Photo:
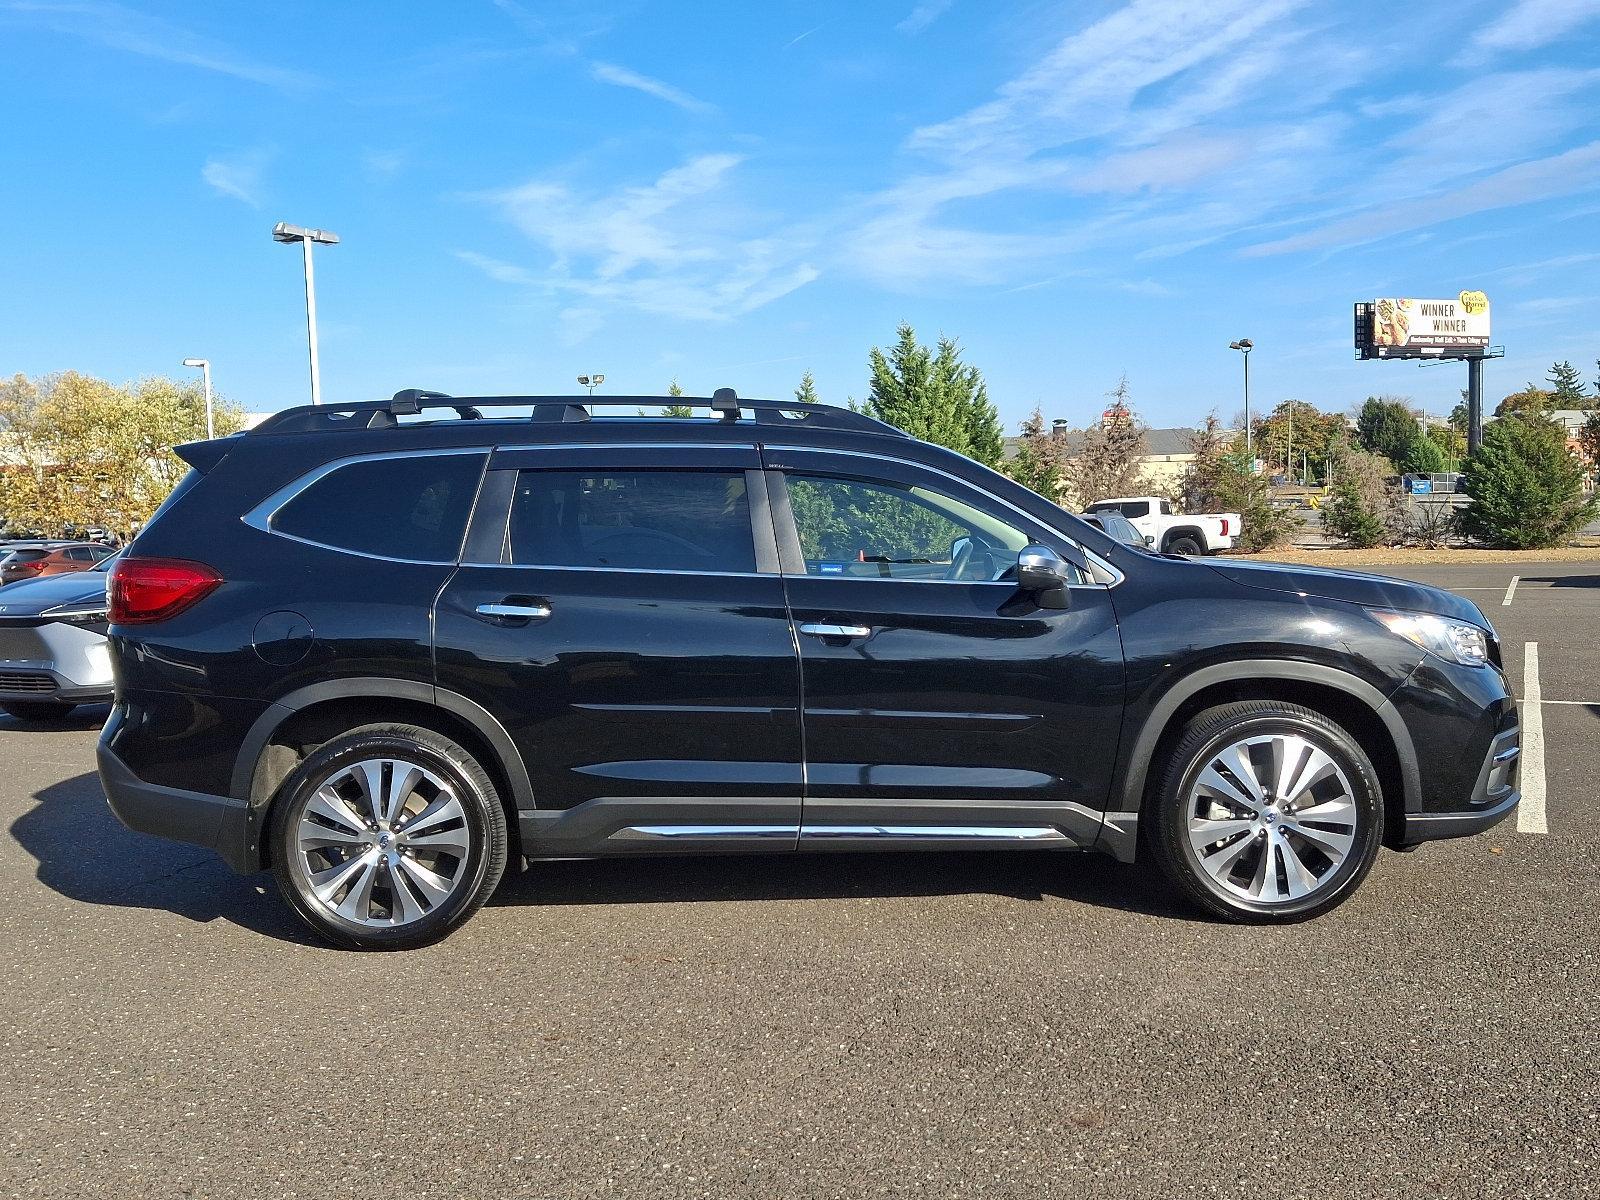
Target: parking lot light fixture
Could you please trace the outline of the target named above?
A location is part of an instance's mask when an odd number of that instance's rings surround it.
[[[1254,343],[1246,338],[1231,342],[1229,348],[1242,352],[1244,364],[1244,408],[1247,457],[1250,459],[1252,472],[1254,462],[1250,416],[1249,393],[1249,355]]]
[[[312,404],[321,404],[312,248],[313,243],[332,245],[340,243],[338,235],[326,230],[298,226],[279,221],[273,228],[272,235],[275,241],[284,244],[300,243],[303,251]]]
[[[577,377],[577,383],[587,389],[589,396],[593,395],[595,390],[603,383],[606,378],[604,374],[585,374]]]
[[[190,357],[183,360],[183,366],[202,370],[203,378],[207,440],[212,440],[214,436],[213,398],[211,382],[210,364],[208,359]]]

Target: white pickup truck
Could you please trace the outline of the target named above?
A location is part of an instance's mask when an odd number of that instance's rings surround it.
[[[1096,501],[1084,510],[1088,514],[1109,511],[1122,513],[1145,539],[1149,547],[1160,552],[1191,555],[1212,554],[1232,548],[1242,526],[1240,514],[1232,513],[1175,516],[1170,501],[1158,496],[1113,498]]]

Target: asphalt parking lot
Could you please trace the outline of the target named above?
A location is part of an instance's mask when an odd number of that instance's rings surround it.
[[[444,945],[405,955],[342,954],[307,941],[264,877],[240,878],[206,853],[125,832],[106,808],[91,766],[100,709],[51,730],[0,720],[0,1196],[506,1197],[1209,1196],[1294,1197],[1600,1195],[1600,932],[1596,798],[1600,767],[1600,568],[1521,564],[1391,571],[1463,591],[1496,623],[1517,695],[1537,694],[1544,753],[1542,819],[1407,855],[1385,853],[1357,897],[1321,921],[1275,931],[1210,924],[1171,903],[1135,866],[1048,854],[813,857],[547,864],[508,880],[490,907]]]

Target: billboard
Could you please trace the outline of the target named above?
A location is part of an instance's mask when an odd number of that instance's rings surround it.
[[[1365,358],[1443,357],[1481,355],[1490,345],[1490,303],[1484,292],[1466,290],[1453,299],[1384,298],[1356,305],[1355,337],[1358,354]]]

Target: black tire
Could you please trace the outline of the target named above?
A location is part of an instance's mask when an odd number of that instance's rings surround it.
[[[1200,555],[1204,554],[1204,548],[1191,536],[1183,535],[1172,539],[1168,544],[1166,553],[1185,555]]]
[[[1304,920],[1326,913],[1351,895],[1369,871],[1380,847],[1384,820],[1381,786],[1368,756],[1344,727],[1311,709],[1279,701],[1251,700],[1206,709],[1187,723],[1169,757],[1145,827],[1148,846],[1161,872],[1185,899],[1213,916],[1237,922],[1284,923]],[[1260,761],[1267,800],[1276,798],[1270,782],[1274,734],[1304,740],[1277,743],[1292,748],[1308,743],[1323,753],[1339,770],[1320,774],[1314,787],[1282,799],[1269,816],[1264,805],[1252,822],[1245,819],[1250,803],[1225,811],[1228,824],[1245,827],[1200,847],[1191,842],[1191,817],[1199,823],[1225,807],[1199,793],[1202,774],[1237,743],[1261,739],[1245,749],[1247,767]],[[1351,828],[1314,817],[1301,825],[1297,812],[1315,804],[1325,812],[1350,810]],[[1348,848],[1337,862],[1314,835],[1348,837]],[[1297,887],[1315,877],[1306,895],[1289,896],[1291,861],[1298,865]],[[1228,878],[1220,878],[1215,867],[1232,851],[1237,864]],[[1258,883],[1265,901],[1246,895]],[[1195,838],[1203,838],[1209,826],[1201,824]],[[1305,765],[1317,760],[1308,755],[1295,761]],[[1276,837],[1288,848],[1272,849]],[[1255,881],[1245,883],[1254,863]],[[1265,881],[1268,863],[1273,879]]]
[[[465,749],[435,731],[412,725],[384,724],[359,728],[328,742],[306,758],[286,780],[273,807],[269,829],[271,861],[280,890],[291,908],[320,936],[337,945],[359,949],[396,950],[425,946],[445,937],[480,909],[499,883],[506,864],[508,843],[505,815],[498,793],[484,769]],[[396,910],[395,896],[397,855],[406,854],[397,835],[385,854],[375,843],[307,854],[300,844],[301,821],[323,785],[340,782],[354,765],[377,760],[418,768],[440,781],[459,803],[461,819],[448,822],[453,833],[466,836],[466,853],[427,860],[430,871],[449,871],[453,891],[414,920],[381,927],[343,916],[316,894],[310,879],[313,870],[335,868],[358,857],[378,856],[367,891],[376,898],[362,907]],[[400,830],[444,792],[412,792],[414,811],[397,813]],[[407,902],[421,910],[428,904],[425,890],[403,885]],[[326,825],[344,839],[350,835],[340,825]],[[380,791],[389,789],[393,770],[383,776]],[[374,840],[381,834],[376,824],[368,824]]]
[[[73,712],[76,706],[72,704],[43,701],[21,701],[0,704],[0,710],[20,720],[35,722],[53,722],[63,720]]]

